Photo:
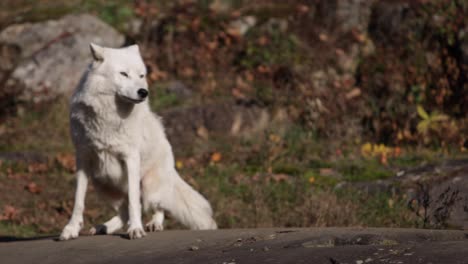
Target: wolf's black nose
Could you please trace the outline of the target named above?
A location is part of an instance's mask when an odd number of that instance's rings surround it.
[[[146,89],[142,88],[140,88],[137,92],[140,97],[141,98],[143,99],[147,97],[148,95],[148,91]]]

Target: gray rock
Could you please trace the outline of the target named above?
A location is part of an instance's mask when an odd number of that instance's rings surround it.
[[[425,215],[420,213],[422,218],[428,227],[439,228],[453,227],[468,229],[468,159],[460,159],[458,160],[448,160],[440,162],[440,164],[430,164],[399,173],[399,179],[394,179],[404,188],[409,188],[407,193],[410,201],[416,205],[412,207],[415,211],[426,212]]]
[[[277,133],[281,132],[283,127],[287,127],[289,119],[284,111],[278,110],[274,113],[269,111],[265,108],[254,105],[247,105],[230,102],[220,102],[216,103],[171,109],[158,113],[162,118],[168,138],[176,152],[185,151],[189,148],[193,148],[198,149],[206,146],[206,139],[212,136],[237,137],[244,137],[248,138],[256,135],[269,127],[273,126],[277,129]]]
[[[458,159],[454,160],[445,160],[435,164],[428,164],[406,170],[401,170],[396,173],[395,177],[388,179],[369,182],[342,182],[335,186],[335,189],[342,190],[350,187],[365,193],[405,193],[407,198],[409,208],[414,211],[427,228],[445,228],[449,227],[454,228],[468,229],[468,159]]]
[[[175,81],[171,81],[167,86],[167,91],[174,94],[179,98],[184,99],[191,97],[193,93],[191,89],[185,85],[182,81],[176,80]]]
[[[93,42],[100,45],[112,47],[118,47],[124,44],[124,37],[114,29],[97,18],[87,14],[69,15],[57,20],[53,20],[37,23],[28,23],[9,26],[0,33],[0,47],[15,47],[19,49],[19,55],[14,58],[2,71],[8,73],[3,84],[8,89],[16,89],[20,100],[38,102],[42,102],[55,98],[60,95],[67,94],[73,91],[90,60],[89,51],[89,43]]]
[[[439,184],[434,185],[429,193],[430,201],[428,211],[429,211],[430,221],[433,226],[440,228],[453,227],[467,229],[468,227],[468,168],[465,168],[464,171],[458,171],[458,175]]]

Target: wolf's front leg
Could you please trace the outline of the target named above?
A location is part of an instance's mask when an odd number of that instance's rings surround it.
[[[128,202],[129,224],[128,234],[130,239],[135,239],[147,236],[143,228],[141,216],[141,208],[140,193],[141,195],[140,184],[141,179],[140,170],[140,155],[137,153],[133,153],[126,157],[127,172],[128,178]]]
[[[88,183],[88,179],[83,169],[78,169],[76,176],[77,180],[77,186],[75,196],[75,201],[73,211],[71,218],[68,223],[63,230],[60,236],[59,240],[68,240],[73,238],[77,238],[81,229],[83,225],[83,216],[85,197]]]

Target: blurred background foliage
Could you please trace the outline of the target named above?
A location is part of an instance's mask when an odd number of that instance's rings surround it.
[[[411,194],[417,187],[403,188],[405,180],[393,180],[401,170],[466,155],[468,128],[468,2],[458,0],[374,1],[264,0],[259,1],[225,0],[177,1],[25,0],[15,1],[3,0],[0,12],[0,30],[12,24],[57,19],[69,13],[91,13],[125,34],[126,44],[139,43],[148,67],[152,108],[160,112],[198,107],[234,101],[238,105],[265,109],[271,117],[267,128],[245,136],[232,138],[209,130],[210,124],[196,128],[194,140],[187,145],[174,142],[178,168],[187,180],[208,197],[215,209],[217,219],[221,227],[294,226],[354,226],[451,227],[444,219],[431,223],[421,210],[427,210],[423,203]],[[0,159],[3,202],[3,213],[0,217],[0,233],[25,235],[56,232],[65,223],[72,205],[72,194],[62,190],[73,187],[73,150],[68,136],[67,101],[61,96],[49,104],[31,104],[16,100],[15,93],[2,91],[0,100],[8,101],[8,108],[0,110],[0,149],[4,157],[13,153],[36,153],[45,158],[35,162]],[[95,223],[108,217],[111,212],[98,210],[99,199],[92,195],[87,219]],[[17,201],[5,193],[11,187],[28,194]],[[175,81],[182,84],[183,96],[167,87]],[[382,191],[376,181],[389,180],[393,186]],[[252,123],[261,123],[261,114],[253,112]],[[212,111],[224,114],[223,109],[214,107]],[[60,190],[49,190],[51,182]],[[178,122],[195,122],[188,117]]]

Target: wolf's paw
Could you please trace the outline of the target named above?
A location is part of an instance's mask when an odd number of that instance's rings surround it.
[[[61,234],[59,238],[60,241],[63,241],[77,238],[79,236],[80,226],[81,225],[73,225],[67,224],[69,225],[66,225]]]
[[[152,220],[145,225],[146,229],[146,231],[151,232],[160,231],[164,230],[163,224],[159,222]]]
[[[107,226],[105,225],[96,225],[89,230],[89,234],[92,235],[103,235],[108,234],[107,230]]]
[[[129,237],[129,239],[133,240],[134,239],[142,238],[142,237],[146,236],[146,232],[144,231],[142,227],[130,227],[127,232]]]

